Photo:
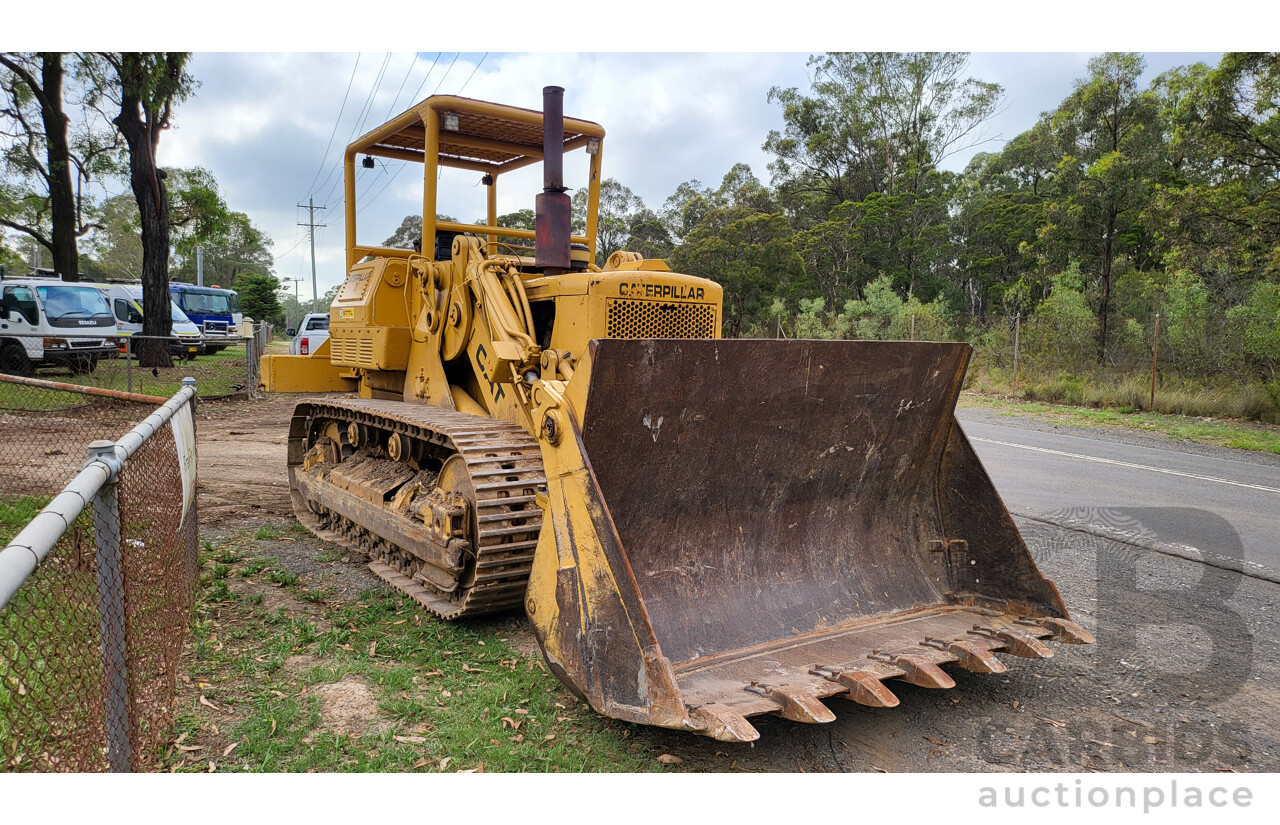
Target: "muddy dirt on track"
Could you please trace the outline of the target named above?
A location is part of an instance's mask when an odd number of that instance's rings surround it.
[[[1088,646],[1053,645],[1055,657],[1036,661],[1003,656],[1008,673],[983,675],[952,669],[957,687],[935,691],[896,681],[891,686],[902,702],[896,709],[871,709],[837,699],[827,701],[838,717],[834,723],[810,726],[772,717],[753,717],[762,739],[750,746],[732,746],[688,734],[637,726],[631,732],[656,750],[684,757],[686,769],[772,771],[1280,771],[1280,585],[1034,521],[1019,520],[1019,527],[1041,570],[1055,582],[1076,620],[1095,632],[1099,643]],[[202,522],[206,530],[236,529],[292,516],[285,469],[288,422],[299,396],[271,395],[261,400],[201,404],[198,421]]]

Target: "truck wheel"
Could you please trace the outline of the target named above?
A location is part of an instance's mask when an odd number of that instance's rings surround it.
[[[0,372],[13,375],[22,376],[29,375],[31,371],[31,362],[23,346],[15,341],[10,341],[0,346]]]

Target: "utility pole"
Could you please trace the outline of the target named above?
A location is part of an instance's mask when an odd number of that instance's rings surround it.
[[[290,326],[296,329],[301,325],[301,307],[298,290],[298,283],[304,279],[300,278],[287,278],[284,280],[293,282],[295,287],[295,303],[299,312],[299,316],[296,322]]]
[[[197,286],[203,287],[203,250],[202,246],[197,246]]]
[[[314,223],[315,209],[325,210],[326,206],[315,207],[313,197],[309,197],[308,205],[298,204],[298,208],[306,208],[309,212],[308,222],[297,224],[301,226],[308,226],[310,235],[313,291],[312,312],[317,312],[316,308],[318,301],[318,292],[316,276],[315,249],[315,235],[314,230],[318,227],[322,228],[327,225]]]

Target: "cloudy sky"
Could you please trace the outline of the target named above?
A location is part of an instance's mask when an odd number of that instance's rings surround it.
[[[303,279],[302,294],[310,293],[310,252],[304,227],[307,211],[296,206],[312,197],[327,210],[317,212],[317,269],[320,292],[343,279],[341,152],[348,142],[432,93],[455,94],[540,109],[543,85],[566,87],[565,113],[599,122],[607,129],[603,169],[657,209],[680,182],[696,179],[715,186],[732,164],[746,161],[761,180],[768,180],[768,157],[760,148],[769,130],[781,128],[780,108],[766,99],[771,86],[808,88],[807,53],[674,53],[594,54],[427,52],[343,52],[326,54],[197,53],[190,70],[201,82],[197,95],[179,108],[176,128],[160,140],[161,163],[175,167],[202,166],[214,172],[231,207],[246,213],[273,238],[279,276]],[[950,158],[947,167],[961,169],[974,151],[994,149],[1033,124],[1037,115],[1060,102],[1084,73],[1091,53],[973,53],[970,74],[1005,87],[1005,109],[986,129],[986,142]],[[358,234],[360,242],[381,243],[408,214],[420,212],[421,166],[388,160],[373,170],[358,169]],[[441,182],[440,209],[465,221],[484,215],[484,192],[475,173],[444,169]],[[530,207],[542,181],[536,167],[521,177],[500,179],[499,213]],[[1218,59],[1220,53],[1148,53],[1148,79],[1173,66]],[[568,186],[585,184],[586,156],[579,151],[565,160]]]
[[[767,182],[766,134],[782,126],[779,108],[766,99],[771,86],[808,88],[807,57],[823,49],[965,49],[971,51],[970,75],[1005,87],[1005,109],[986,129],[986,143],[951,157],[946,166],[961,169],[973,151],[996,149],[1066,97],[1092,55],[1104,49],[1141,50],[1148,59],[1147,79],[1174,65],[1216,61],[1221,53],[1188,51],[1208,47],[1247,48],[1273,26],[1242,28],[1217,17],[1178,29],[1176,20],[1105,0],[1077,0],[1069,15],[1011,0],[985,0],[960,7],[953,2],[914,0],[907,15],[900,6],[863,7],[843,0],[807,0],[802,9],[680,0],[648,0],[642,5],[604,0],[538,16],[539,6],[505,0],[486,2],[498,15],[472,13],[465,24],[429,3],[370,8],[226,0],[206,8],[197,25],[173,18],[175,6],[166,0],[121,0],[142,12],[143,25],[99,3],[65,0],[72,25],[67,31],[40,26],[42,11],[31,5],[8,31],[37,39],[26,48],[189,49],[196,53],[190,68],[201,86],[177,111],[175,128],[160,139],[160,162],[177,167],[203,166],[213,172],[230,207],[246,214],[273,239],[279,277],[305,278],[300,291],[310,297],[310,253],[301,204],[314,197],[317,210],[316,261],[320,293],[343,278],[342,151],[348,142],[432,93],[455,94],[540,109],[543,85],[566,87],[565,112],[605,126],[604,175],[618,179],[656,210],[679,183],[692,179],[714,186],[734,163],[745,162]],[[376,170],[358,170],[359,241],[380,244],[408,214],[420,212],[420,166],[381,160]],[[439,210],[470,221],[484,214],[483,192],[474,173],[443,170]],[[499,212],[530,208],[541,183],[537,167],[500,180]],[[566,157],[566,184],[585,184],[585,154]],[[585,50],[571,53],[547,51],[563,44]],[[1002,51],[1015,48],[1045,49],[1040,53]]]

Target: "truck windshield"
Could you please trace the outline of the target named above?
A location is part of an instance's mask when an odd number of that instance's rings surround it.
[[[182,305],[186,311],[204,315],[230,315],[231,311],[229,297],[226,293],[182,292]]]
[[[57,286],[42,286],[37,287],[37,291],[44,305],[47,317],[51,320],[74,317],[111,316],[110,306],[99,290],[89,287]]]

